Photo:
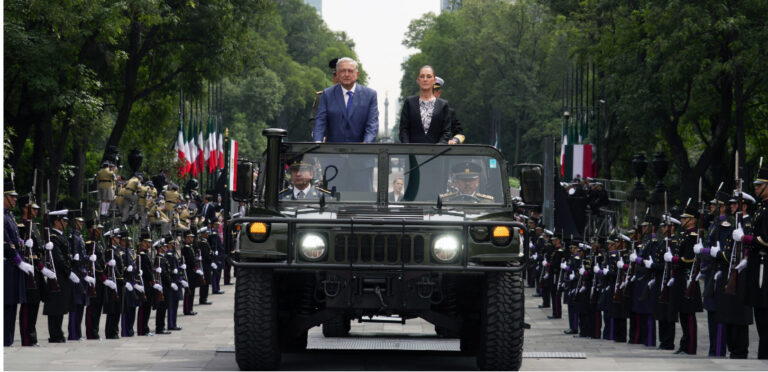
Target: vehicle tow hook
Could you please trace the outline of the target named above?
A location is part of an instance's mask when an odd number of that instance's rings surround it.
[[[328,297],[335,297],[339,294],[341,287],[341,283],[335,275],[329,275],[327,279],[322,281],[323,288],[324,294]]]
[[[424,299],[428,299],[431,298],[436,283],[430,280],[429,276],[423,276],[420,281],[416,284],[417,292],[418,296]]]

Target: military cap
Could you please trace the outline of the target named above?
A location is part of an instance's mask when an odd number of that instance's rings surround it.
[[[716,195],[716,198],[711,202],[714,204],[724,204],[728,203],[731,198],[731,196],[727,193],[723,191],[718,191]]]
[[[289,166],[291,170],[300,169],[302,168],[307,169],[311,169],[312,165],[309,163],[303,161],[303,157],[299,156],[300,157],[296,157],[289,160]],[[212,199],[212,194],[211,197]]]
[[[58,210],[49,212],[49,218],[52,220],[64,220],[68,221],[70,219],[67,217],[69,210],[65,209],[60,209],[62,210]]]
[[[619,234],[620,239],[625,241],[627,242],[631,242],[631,238],[628,236],[624,234]]]
[[[330,60],[328,65],[331,70],[335,72],[336,71],[337,63],[339,59],[340,58],[334,58]]]
[[[436,80],[434,86],[432,87],[436,88],[440,88],[445,85],[443,84],[445,83],[443,79],[439,77],[436,77],[435,80]]]
[[[144,176],[143,172],[139,171],[138,171],[134,173],[134,176],[138,178],[143,179],[144,177]]]
[[[154,187],[154,183],[150,180],[149,179],[146,183],[147,186],[151,186]]]
[[[673,217],[670,215],[663,215],[662,218],[662,225],[666,225],[667,223],[677,225],[681,225],[681,222],[677,219]]]
[[[478,179],[480,175],[481,171],[481,167],[473,162],[463,162],[454,165],[451,169],[454,177],[461,179]]]
[[[208,234],[209,232],[208,227],[204,227],[200,228],[197,232],[199,234]]]
[[[768,183],[768,168],[760,168],[758,170],[756,178],[753,184],[763,184]]]
[[[30,207],[34,209],[40,209],[40,206],[36,204],[36,203],[33,198],[32,198],[28,196],[24,196],[19,200],[19,204],[24,206],[25,207],[29,206]]]
[[[547,236],[552,236],[554,235],[552,231],[545,229],[544,230],[544,234],[549,235]]]
[[[756,202],[755,198],[753,197],[749,194],[743,191],[741,193],[742,201],[749,204],[752,204]],[[733,203],[738,203],[738,199],[739,193],[738,195],[738,190],[734,190],[734,195],[730,202]]]
[[[10,176],[4,179],[4,195],[14,196],[18,196],[18,194],[15,189],[14,177],[14,173],[12,171],[10,175]]]
[[[190,230],[185,234],[185,237],[195,237],[195,235],[194,231]]]
[[[690,203],[690,204],[686,206],[683,212],[680,216],[682,218],[698,218],[699,216],[699,212],[697,208],[697,203]]]

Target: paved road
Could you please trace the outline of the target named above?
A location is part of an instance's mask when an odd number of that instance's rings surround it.
[[[47,344],[46,317],[41,315],[37,325],[43,345],[39,348],[15,347],[4,348],[4,370],[237,370],[233,350],[233,286],[225,286],[226,293],[209,297],[215,304],[208,306],[197,306],[198,316],[179,318],[179,325],[185,329],[172,334],[97,341],[69,342],[65,344]],[[470,370],[476,368],[474,358],[459,353],[457,340],[435,338],[432,325],[422,321],[409,321],[406,325],[375,323],[353,324],[350,339],[324,339],[318,327],[310,331],[309,346],[312,350],[302,353],[284,355],[281,368],[287,370]],[[758,338],[752,326],[750,338],[750,359],[740,361],[693,356],[683,356],[639,346],[596,340],[576,339],[561,332],[568,325],[566,320],[546,320],[547,312],[537,308],[540,299],[526,297],[526,317],[533,329],[526,331],[523,370],[768,370],[768,361],[754,360]],[[699,351],[707,350],[705,314],[699,314]],[[550,358],[538,353],[550,353],[557,352],[561,356],[581,356],[582,359]],[[351,347],[388,350],[327,350],[346,346]],[[410,340],[403,336],[417,337]]]

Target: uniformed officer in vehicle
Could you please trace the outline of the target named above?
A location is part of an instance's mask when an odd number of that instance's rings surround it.
[[[285,189],[279,192],[279,200],[292,200],[313,199],[317,199],[324,194],[328,197],[332,194],[330,192],[321,188],[317,188],[312,185],[311,181],[313,177],[313,168],[311,164],[303,162],[302,160],[294,160],[290,166],[290,181],[292,185]]]
[[[453,166],[451,170],[453,181],[456,191],[440,195],[444,203],[480,203],[482,204],[494,202],[494,197],[489,195],[482,194],[477,192],[480,180],[481,167],[473,162],[463,162]]]

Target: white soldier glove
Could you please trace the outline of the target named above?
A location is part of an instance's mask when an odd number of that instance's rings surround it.
[[[186,268],[186,264],[183,264],[180,266],[182,270],[186,270],[187,266]]]
[[[69,278],[73,283],[77,284],[81,281],[80,280],[74,272],[71,272],[69,276]]]
[[[93,254],[89,256],[89,260],[92,262],[95,262],[97,260],[97,256],[94,254]]]
[[[73,258],[74,261],[79,261],[80,259],[80,255],[77,253],[76,253]]]
[[[545,257],[542,262],[542,266],[545,267],[547,267],[548,263],[548,262]]]
[[[586,271],[584,267],[582,266],[583,267],[579,268],[578,273],[579,271],[579,275],[583,276]]]
[[[748,261],[746,260],[748,259],[742,259],[736,267],[735,267],[739,273],[743,271],[747,266]]]
[[[143,276],[143,270],[139,269],[139,273],[138,271],[139,276]]]
[[[716,245],[717,246],[712,247],[710,251],[710,253],[711,257],[716,258],[717,256],[717,255],[721,249],[720,246],[720,242],[718,241]]]
[[[45,249],[50,251],[51,250],[53,249],[53,243],[51,242],[47,242],[44,247],[45,247]]]
[[[651,288],[654,286],[656,280],[654,279],[656,278],[652,279],[648,282],[648,287]]]
[[[733,231],[732,236],[733,240],[737,242],[741,242],[744,235],[744,232],[740,223],[739,223],[736,229]]]
[[[637,254],[633,252],[634,253],[630,254],[629,259],[630,262],[636,262],[637,256]]]
[[[600,271],[600,267],[599,264],[595,264],[593,268],[593,272],[596,274]]]
[[[125,285],[126,290],[131,291],[133,291],[133,287],[131,283],[130,282],[126,282]]]
[[[22,261],[17,264],[17,266],[18,268],[27,274],[33,274],[34,270],[34,267],[30,264],[26,262]]]
[[[218,250],[214,252],[214,255],[218,256],[219,255],[219,251]]]
[[[703,245],[700,239],[695,245],[694,244],[693,250],[695,254],[700,254],[702,249],[703,249]]]
[[[672,262],[673,255],[672,255],[670,251],[667,251],[664,255],[664,261],[667,262]]]
[[[178,269],[174,268],[173,270],[173,274],[178,274]]]
[[[116,261],[113,259],[112,259],[108,261],[108,265],[111,267],[115,267],[116,265]]]
[[[211,266],[214,270],[218,268],[217,267],[216,263],[211,263]]]
[[[572,280],[570,281],[574,280],[575,276],[575,275],[572,271],[569,276],[569,280]]]
[[[178,289],[178,287],[176,283],[171,283],[171,288],[175,291],[179,290]]]
[[[27,248],[33,248],[34,244],[33,240],[31,239],[27,239],[24,244]]]
[[[567,266],[565,262],[561,262],[560,267],[563,271],[564,270],[568,267]]]
[[[138,284],[134,286],[134,290],[135,288],[138,292],[145,293],[145,290],[143,286]]]
[[[650,256],[648,260],[643,260],[644,264],[647,269],[650,269],[653,263],[653,259]]]
[[[617,266],[617,270],[621,270],[623,269],[625,264],[622,258],[620,258],[617,263],[616,266]]]
[[[159,284],[155,283],[152,287],[158,291],[162,291],[162,286]]]
[[[42,271],[41,271],[44,276],[50,279],[56,279],[56,274],[52,271],[46,267],[43,267]]]
[[[188,288],[188,282],[184,280],[182,280],[180,281],[183,287]]]
[[[199,270],[196,270],[196,273],[202,276],[204,275],[204,273],[201,269],[197,269]]]
[[[116,290],[116,283],[113,281],[108,279],[104,281],[104,285],[114,290]]]
[[[85,276],[84,279],[86,282],[93,286],[95,286],[96,282],[95,283],[95,278],[94,278],[90,276]]]
[[[531,257],[532,260],[537,260],[538,256],[537,253],[534,253]]]
[[[610,271],[609,266],[610,265],[606,265],[606,268],[602,269],[603,273],[601,274],[605,276],[608,275],[609,271]]]
[[[674,277],[672,278],[667,282],[667,286],[670,287],[674,284],[675,280]]]
[[[133,266],[131,265],[129,265],[126,269],[127,272],[133,272]]]
[[[162,267],[158,266],[159,267],[155,268],[155,272],[160,273],[162,273]]]
[[[544,277],[542,278],[544,279],[548,279],[549,277],[549,273],[545,273]]]

